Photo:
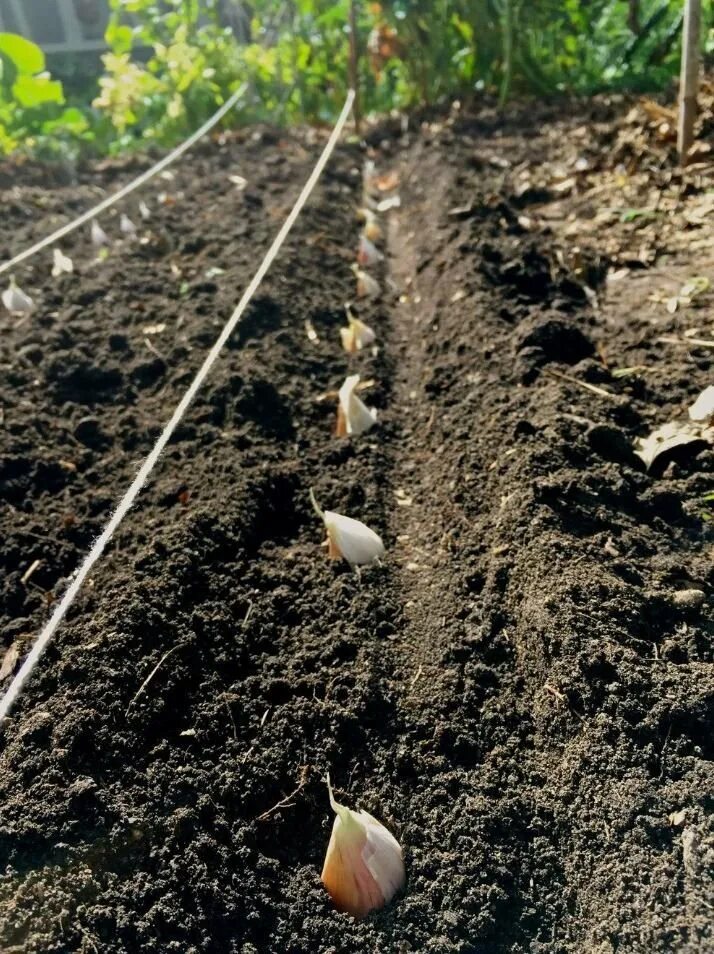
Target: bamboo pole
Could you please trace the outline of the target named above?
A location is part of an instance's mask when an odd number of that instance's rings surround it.
[[[701,24],[701,0],[685,0],[680,86],[678,132],[677,146],[681,164],[686,166],[689,150],[693,142],[693,131],[696,114],[699,71],[699,56]]]
[[[355,123],[355,130],[358,136],[361,134],[361,107],[359,89],[358,54],[357,19],[357,4],[358,0],[350,0],[349,17],[349,63],[350,85],[354,92],[354,97],[353,112]]]

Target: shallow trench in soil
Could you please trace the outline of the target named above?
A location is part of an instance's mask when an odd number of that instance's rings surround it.
[[[693,399],[710,381],[707,354],[678,353],[656,379],[614,378],[598,356],[601,344],[624,365],[644,365],[659,356],[649,317],[606,291],[597,248],[583,250],[599,302],[555,262],[558,241],[547,227],[531,232],[521,224],[525,201],[491,155],[545,162],[554,146],[543,116],[507,121],[485,115],[374,135],[369,151],[380,173],[398,171],[401,206],[381,217],[386,260],[376,271],[385,294],[357,311],[378,333],[378,350],[349,357],[338,348],[345,302],[352,299],[364,149],[341,146],[239,330],[2,732],[0,785],[0,937],[3,951],[292,952],[659,952],[704,950],[711,940],[712,768],[711,531],[688,503],[711,488],[714,453],[706,447],[646,474],[631,442]],[[4,641],[22,654],[191,378],[309,172],[318,142],[263,129],[205,148],[166,185],[168,204],[154,203],[147,242],[116,247],[98,264],[83,234],[68,247],[80,274],[50,281],[45,263],[31,262],[16,277],[39,302],[35,314],[8,327],[2,346],[2,604]],[[383,819],[404,845],[408,885],[391,905],[360,923],[333,910],[318,878],[332,822],[324,779],[329,770],[339,799]],[[29,168],[7,203],[11,224],[3,259],[88,200],[89,184],[46,186]],[[326,558],[308,496],[311,487],[322,506],[363,519],[384,537],[387,559],[360,575]],[[373,384],[362,396],[379,411],[379,425],[359,440],[334,438],[334,390],[354,371]],[[100,171],[104,187],[132,174],[121,168]],[[705,602],[687,606],[677,593],[703,591]],[[561,121],[563,138],[585,118]],[[227,177],[237,172],[248,180],[242,192]]]

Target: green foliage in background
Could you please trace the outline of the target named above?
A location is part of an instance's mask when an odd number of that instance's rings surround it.
[[[21,145],[32,146],[42,137],[67,134],[80,135],[86,130],[87,122],[81,111],[70,107],[66,107],[62,84],[52,79],[45,69],[45,56],[41,49],[23,37],[13,33],[0,33],[0,153],[10,153]]]
[[[218,0],[109,0],[111,15],[105,38],[111,51],[103,56],[104,74],[99,80],[100,92],[92,104],[111,124],[115,132],[113,147],[117,151],[131,144],[138,130],[145,139],[166,146],[188,135],[230,95],[240,83],[239,47],[231,30],[218,19]]]
[[[62,144],[115,153],[146,143],[171,145],[196,128],[244,81],[247,85],[245,97],[226,122],[268,122],[330,121],[341,107],[349,82],[349,0],[107,0],[110,10],[102,75],[84,97],[67,107],[61,85],[47,75],[42,51],[21,37],[0,34],[0,151],[8,153],[19,146],[50,149]],[[682,0],[386,0],[380,3],[357,2],[360,95],[363,111],[383,113],[451,97],[498,96],[502,104],[511,96],[549,96],[565,93],[588,94],[608,89],[652,90],[665,87],[678,72]],[[704,46],[708,54],[711,43],[706,11]]]

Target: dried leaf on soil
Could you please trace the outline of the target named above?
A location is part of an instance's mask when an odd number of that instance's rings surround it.
[[[704,389],[692,405],[690,406],[688,411],[690,419],[695,422],[701,422],[708,421],[714,414],[714,385],[711,385]]]
[[[714,443],[714,427],[705,427],[689,422],[680,422],[672,421],[658,427],[645,438],[637,438],[635,442],[635,452],[643,461],[649,469],[657,458],[662,454],[678,447],[699,442]]]

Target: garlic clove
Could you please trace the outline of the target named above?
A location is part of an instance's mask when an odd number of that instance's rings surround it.
[[[137,227],[129,217],[123,212],[120,218],[120,231],[125,235],[129,237],[136,235],[137,231]]]
[[[374,265],[383,260],[384,256],[376,247],[364,233],[360,235],[357,259],[359,264],[369,266]]]
[[[59,248],[53,248],[53,258],[52,277],[58,277],[65,273],[73,273],[73,260],[68,256],[64,255]]]
[[[151,218],[151,212],[149,208],[146,203],[142,200],[139,204],[139,211],[141,216],[143,220],[147,220]]]
[[[325,525],[328,534],[329,556],[334,559],[343,558],[353,566],[371,564],[380,558],[385,552],[381,538],[362,522],[331,511],[323,511],[319,506],[311,488],[309,494],[312,507]]]
[[[382,237],[382,230],[378,223],[375,213],[367,207],[363,207],[358,210],[358,218],[365,223],[363,231],[366,238],[372,242],[379,241]]]
[[[348,376],[339,391],[339,398],[337,428],[337,436],[355,436],[366,432],[377,422],[377,411],[367,407],[354,392],[360,380],[360,374]]]
[[[702,391],[693,404],[690,406],[688,411],[690,419],[695,422],[703,422],[707,421],[714,416],[714,385],[710,385]]]
[[[34,307],[34,300],[16,285],[14,278],[11,277],[9,286],[2,294],[2,303],[8,311],[14,314],[26,314],[31,312]]]
[[[376,339],[376,335],[372,328],[353,316],[348,311],[349,326],[340,330],[342,345],[345,351],[352,353],[363,349],[373,343]]]
[[[385,550],[381,537],[361,521],[330,511],[325,511],[323,517],[328,536],[330,547],[330,556],[335,559],[343,558],[353,566],[368,565],[373,563],[384,555]]]
[[[106,233],[96,220],[92,220],[90,234],[92,243],[97,246],[105,246],[109,244],[109,239]]]
[[[328,787],[331,806],[336,814],[322,872],[321,879],[337,908],[360,918],[388,903],[404,885],[406,879],[401,847],[395,838],[384,826],[365,811],[355,812],[335,802],[328,776]]]
[[[381,288],[378,282],[366,272],[355,265],[353,267],[357,280],[357,296],[371,298],[378,297],[381,293]]]

